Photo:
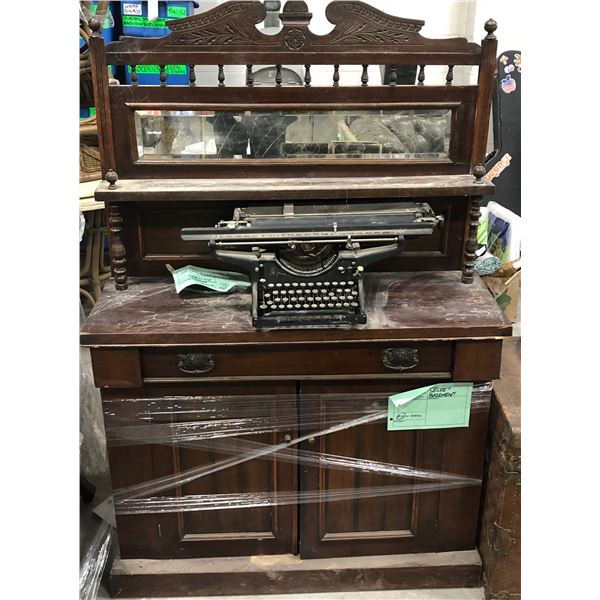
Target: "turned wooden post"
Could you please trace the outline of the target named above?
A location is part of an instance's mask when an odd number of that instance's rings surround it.
[[[490,19],[484,25],[487,35],[481,42],[481,58],[478,77],[478,95],[476,107],[475,126],[475,133],[472,150],[471,165],[475,168],[485,162],[489,123],[496,68],[497,46],[497,39],[494,33],[497,28],[496,20]]]
[[[474,270],[476,258],[477,242],[477,231],[481,214],[480,210],[482,198],[481,196],[473,196],[470,200],[468,236],[465,246],[465,250],[461,282],[467,284],[471,284],[474,279]],[[473,170],[475,177],[475,182],[483,185],[483,178],[486,173],[486,169],[481,165],[476,165]]]
[[[112,273],[115,280],[115,288],[118,290],[125,290],[128,288],[127,279],[126,256],[125,248],[121,236],[123,220],[120,213],[120,206],[114,203],[110,203],[108,221],[111,241],[110,246],[110,250]],[[108,189],[118,189],[116,184],[118,177],[115,171],[109,170],[106,176],[106,180],[109,184]]]
[[[114,145],[109,96],[109,73],[105,55],[104,40],[101,34],[102,22],[95,16],[90,19],[88,24],[92,32],[89,42],[90,57],[92,70],[92,78],[96,110],[99,146],[100,151],[102,172],[106,173],[109,169],[115,168]]]

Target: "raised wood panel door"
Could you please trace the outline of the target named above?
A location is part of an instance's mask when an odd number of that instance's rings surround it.
[[[197,557],[284,554],[297,552],[297,508],[290,505],[254,507],[246,505],[241,507],[126,516],[119,518],[119,535],[123,558],[188,558]],[[231,424],[231,431],[215,440],[234,448],[237,438],[230,435],[240,426],[245,427],[249,420],[256,425],[257,434],[239,436],[242,441],[273,445],[281,443],[286,435],[296,436],[295,385],[259,386],[230,384],[225,386],[146,386],[146,397],[153,396],[151,411],[158,414],[165,413],[164,423],[184,422],[188,431],[202,431],[202,422]],[[193,474],[206,467],[209,471],[201,477],[151,495],[173,497],[263,493],[277,497],[277,493],[297,491],[297,465],[289,462],[255,459],[236,462],[236,455],[219,447],[210,446],[211,439],[202,441],[203,447],[191,447],[189,442],[145,446],[136,451],[146,448],[152,451],[139,456],[137,464],[117,466],[123,458],[133,456],[131,447],[114,448],[111,457],[111,468],[130,473],[143,470],[143,481],[175,474]],[[227,469],[215,470],[221,461],[234,461]],[[267,431],[279,422],[282,426],[278,432]],[[234,401],[227,396],[246,392],[247,396],[238,396]],[[169,415],[169,406],[178,405],[175,414]],[[193,394],[195,398],[186,398],[187,394]]]
[[[300,505],[300,554],[302,558],[316,558],[438,551],[442,549],[457,550],[474,548],[480,493],[480,486],[454,490],[362,497],[359,492],[366,488],[417,483],[424,481],[366,472],[301,465],[300,470],[301,490],[319,490],[320,501]],[[385,419],[309,439],[302,446],[306,450],[477,477],[481,478],[487,420],[487,411],[471,412],[471,427],[462,429],[395,432],[387,432]],[[299,402],[300,414],[319,414],[323,423],[329,423],[339,411],[346,411],[349,419],[360,414],[364,407],[383,411],[387,410],[387,398],[390,394],[428,384],[420,380],[415,384],[402,385],[371,382],[355,382],[351,384],[302,384]],[[327,501],[341,489],[356,489],[356,498],[340,501]]]

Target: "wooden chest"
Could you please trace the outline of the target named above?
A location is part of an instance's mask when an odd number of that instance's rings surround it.
[[[520,396],[520,338],[504,341],[503,363],[500,380],[495,382],[490,413],[489,438],[486,462],[486,475],[482,522],[479,546],[484,566],[484,583],[487,600],[516,600],[521,598],[520,585],[520,570],[521,548],[520,534],[521,518],[521,465]]]

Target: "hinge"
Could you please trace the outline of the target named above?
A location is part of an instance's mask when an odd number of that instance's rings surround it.
[[[161,526],[160,522],[158,525],[157,523],[158,537],[161,538],[162,538]]]

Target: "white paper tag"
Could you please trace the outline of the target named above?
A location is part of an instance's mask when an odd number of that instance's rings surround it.
[[[142,16],[142,6],[141,2],[139,3],[123,3],[122,7],[122,11],[124,15],[137,15]]]

